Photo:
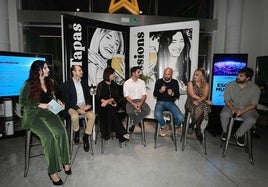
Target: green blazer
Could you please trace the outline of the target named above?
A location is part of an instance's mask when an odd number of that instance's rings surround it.
[[[19,98],[19,102],[21,105],[23,109],[22,126],[22,128],[26,130],[30,130],[31,125],[38,115],[39,112],[45,113],[44,112],[50,113],[50,111],[46,109],[39,108],[38,105],[41,103],[38,101],[34,102],[30,101],[30,85],[28,81],[27,80],[24,84],[24,85],[21,90]],[[54,97],[55,99],[55,96]]]

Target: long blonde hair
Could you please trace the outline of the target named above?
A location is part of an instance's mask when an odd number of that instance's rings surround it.
[[[197,72],[197,71],[200,72],[201,77],[200,88],[202,92],[203,93],[204,93],[205,85],[207,84],[206,75],[204,68],[199,68],[194,71]]]

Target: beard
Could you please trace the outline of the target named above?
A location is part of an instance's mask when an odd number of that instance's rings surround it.
[[[164,81],[167,82],[169,82],[171,79],[172,78],[164,77]]]
[[[241,84],[246,82],[246,78],[245,80],[241,80],[237,78],[236,81],[237,83]]]

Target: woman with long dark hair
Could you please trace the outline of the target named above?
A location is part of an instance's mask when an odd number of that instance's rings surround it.
[[[159,74],[167,67],[169,67],[173,69],[173,78],[177,80],[178,80],[180,88],[180,92],[185,91],[185,85],[189,80],[191,63],[190,54],[191,44],[190,42],[191,34],[190,30],[186,29],[181,30],[163,31],[161,34],[159,42],[159,48],[158,52],[157,57],[158,58],[156,68],[157,68],[156,72]]]
[[[37,60],[32,63],[30,70],[29,76],[21,90],[19,101],[23,108],[22,128],[26,130],[30,130],[39,137],[43,148],[46,161],[48,165],[48,174],[50,178],[54,185],[62,185],[63,182],[57,172],[63,167],[67,175],[71,175],[70,158],[70,147],[68,138],[66,130],[64,125],[59,115],[55,114],[48,109],[51,107],[48,103],[53,99],[56,99],[55,94],[55,87],[53,81],[49,77],[49,69],[47,64],[45,61]],[[56,100],[63,108],[64,106],[60,100]]]
[[[101,104],[100,111],[100,129],[101,135],[103,139],[108,140],[110,137],[111,132],[114,131],[120,142],[123,142],[129,140],[129,135],[124,127],[117,111],[117,105],[119,102],[120,97],[119,94],[119,89],[118,85],[114,81],[115,75],[115,71],[112,67],[108,67],[104,70],[103,77],[103,81],[100,82],[97,87],[97,94],[96,94]]]

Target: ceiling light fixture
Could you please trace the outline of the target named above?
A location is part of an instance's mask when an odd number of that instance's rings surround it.
[[[111,0],[110,3],[110,4],[109,8],[108,13],[116,13],[119,9],[124,8],[130,12],[131,13],[135,15],[139,15],[140,13],[140,12],[137,0],[118,0],[116,3],[115,0]]]

